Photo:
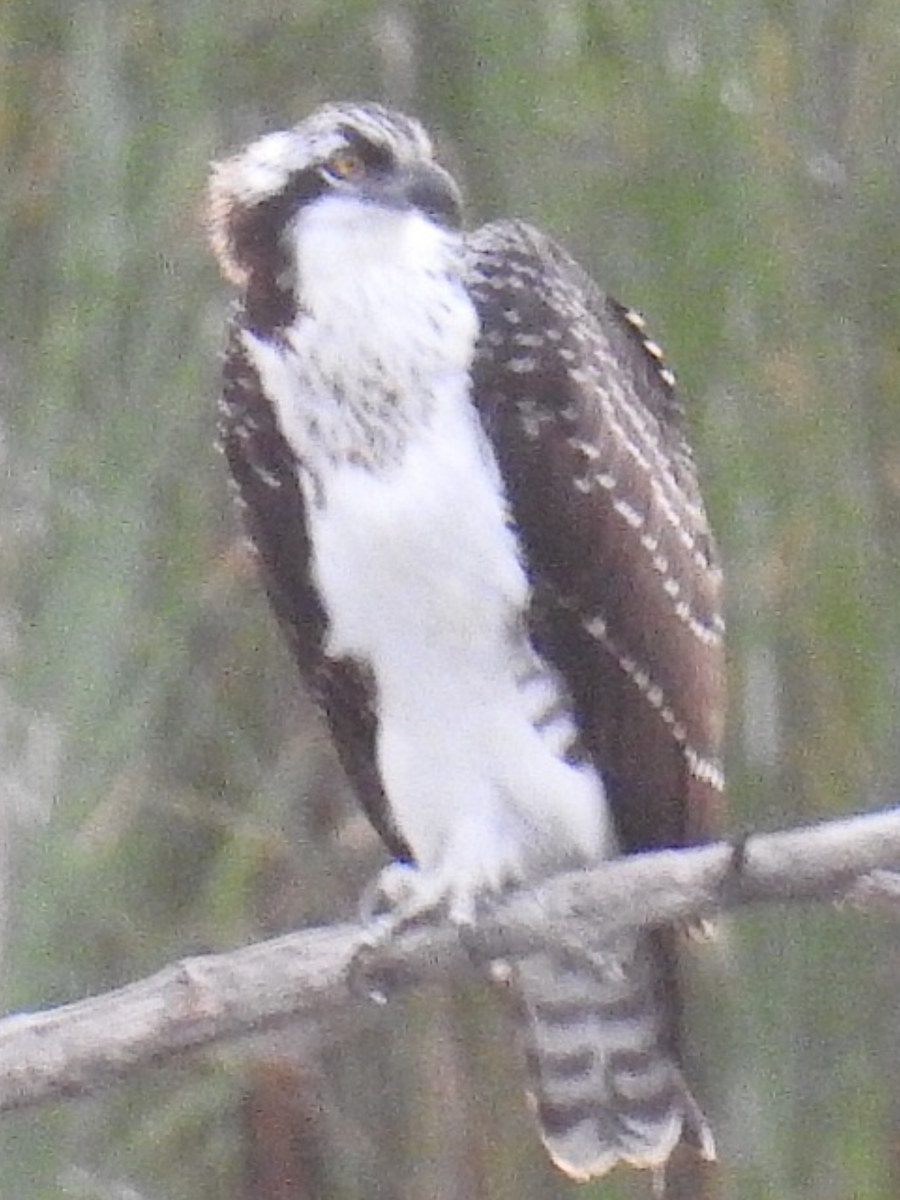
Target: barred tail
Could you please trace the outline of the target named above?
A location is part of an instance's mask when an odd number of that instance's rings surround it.
[[[602,1175],[621,1161],[639,1167],[662,1169],[681,1139],[692,1144],[703,1158],[715,1158],[711,1132],[674,1059],[655,946],[646,934],[617,943],[612,954],[562,948],[536,953],[515,963],[527,1025],[530,1087],[543,1140],[553,1161],[570,1176],[581,1179]]]

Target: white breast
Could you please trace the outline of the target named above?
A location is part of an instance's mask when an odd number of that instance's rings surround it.
[[[376,681],[379,724],[379,765],[396,824],[436,892],[461,900],[560,863],[591,860],[613,846],[601,783],[591,768],[569,765],[537,719],[536,698],[558,700],[561,688],[549,668],[539,665],[523,630],[530,592],[495,461],[468,393],[477,322],[473,306],[450,267],[446,235],[416,215],[387,214],[379,239],[362,239],[366,253],[349,291],[349,277],[335,282],[335,237],[346,250],[347,237],[301,229],[303,277],[313,270],[316,284],[303,294],[307,314],[278,346],[246,334],[246,344],[301,465],[300,478],[307,497],[314,574],[329,618],[328,653],[365,662]],[[337,218],[352,230],[361,217],[337,208]],[[390,244],[391,221],[402,248]]]
[[[322,502],[311,513],[316,575],[332,611],[330,650],[380,661],[382,694],[390,693],[412,670],[421,671],[431,651],[462,654],[465,663],[476,654],[494,653],[515,635],[511,625],[526,606],[528,589],[514,534],[510,529],[498,472],[466,398],[463,380],[447,380],[435,398],[428,417],[405,443],[400,462],[382,471],[348,462],[337,466],[324,477]],[[490,663],[483,661],[475,675],[486,673]],[[435,678],[430,687],[441,687],[442,678]]]
[[[410,441],[400,464],[382,475],[347,463],[328,476],[321,504],[310,515],[315,575],[329,614],[329,652],[358,658],[372,668],[378,688],[380,766],[396,822],[423,869],[439,877],[449,892],[469,894],[561,864],[595,859],[609,843],[602,788],[592,771],[567,764],[535,725],[534,693],[522,681],[534,661],[522,631],[529,590],[495,465],[461,385],[448,389],[431,421]],[[549,675],[541,680],[545,701]]]

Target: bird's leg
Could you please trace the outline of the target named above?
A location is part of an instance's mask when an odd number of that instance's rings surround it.
[[[360,899],[359,914],[361,922],[368,928],[380,929],[387,927],[393,935],[399,925],[407,925],[426,914],[428,907],[418,902],[420,889],[417,880],[418,870],[413,864],[399,860],[395,860],[382,869],[365,888]]]
[[[437,920],[444,917],[458,927],[471,927],[476,924],[479,908],[485,900],[504,891],[512,881],[493,881],[480,887],[460,886],[449,871],[424,872],[408,862],[395,861],[384,868],[365,890],[360,902],[360,919],[371,930],[377,944],[424,920]]]
[[[438,921],[447,915],[461,933],[474,927],[475,905],[465,909],[455,904],[440,874],[424,873],[410,863],[395,861],[383,869],[364,890],[360,902],[360,918],[364,927],[356,946],[348,969],[349,981],[352,990],[379,1003],[386,1003],[391,991],[397,990],[397,981],[379,972],[378,951],[387,949],[394,939],[418,923],[426,921]]]

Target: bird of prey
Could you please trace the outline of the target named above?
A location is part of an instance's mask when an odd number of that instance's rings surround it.
[[[241,292],[229,329],[220,415],[222,441],[267,591],[303,677],[322,707],[344,767],[370,819],[402,867],[404,906],[445,908],[459,922],[476,918],[480,901],[503,890],[644,848],[678,846],[703,837],[721,789],[722,681],[721,578],[672,375],[639,315],[607,296],[557,244],[525,223],[504,220],[464,232],[459,191],[419,122],[376,104],[330,104],[288,130],[267,134],[213,167],[209,211],[212,242],[224,274]],[[682,1073],[677,976],[671,937],[645,932],[609,945],[551,946],[524,955],[512,965],[527,1031],[530,1088],[541,1133],[553,1161],[576,1179],[601,1175],[619,1162],[659,1169],[681,1141],[712,1158],[712,1135]]]

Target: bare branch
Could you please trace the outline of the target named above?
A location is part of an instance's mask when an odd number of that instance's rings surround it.
[[[415,926],[375,949],[363,950],[367,934],[356,924],[304,931],[232,952],[186,959],[119,990],[41,1013],[13,1015],[0,1021],[0,1112],[92,1091],[139,1068],[158,1063],[188,1050],[298,1020],[320,1020],[359,1002],[363,989],[404,983],[467,969],[472,951],[480,958],[501,957],[563,938],[571,943],[588,924],[595,944],[600,931],[611,940],[628,929],[707,917],[753,903],[844,900],[884,911],[900,910],[900,843],[900,809],[775,834],[756,835],[736,845],[722,844],[622,858],[593,870],[556,877],[540,887],[505,898],[463,937],[447,924]]]

